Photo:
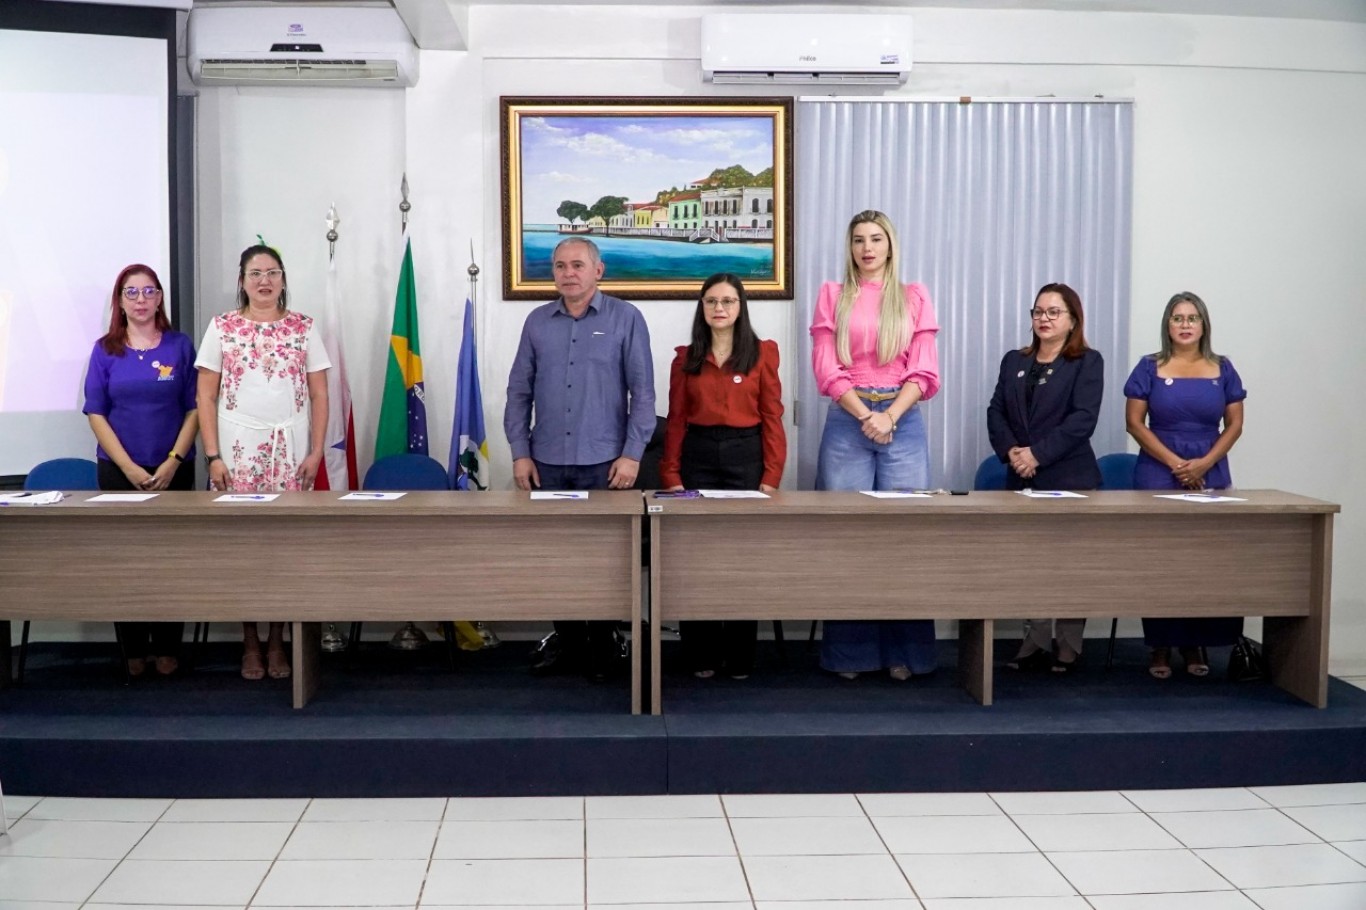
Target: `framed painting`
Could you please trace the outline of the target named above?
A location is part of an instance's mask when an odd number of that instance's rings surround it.
[[[599,248],[606,270],[599,286],[606,292],[627,299],[694,299],[704,278],[723,270],[741,276],[751,299],[790,299],[793,295],[792,160],[793,102],[791,98],[616,98],[502,97],[500,109],[504,299],[515,300],[554,298],[551,260],[554,247],[568,237],[590,238]]]

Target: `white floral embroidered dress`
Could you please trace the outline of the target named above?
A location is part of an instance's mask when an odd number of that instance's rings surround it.
[[[297,491],[301,488],[295,470],[309,449],[309,400],[307,374],[328,369],[331,365],[312,318],[292,311],[275,322],[255,322],[236,312],[217,315],[206,332],[195,365],[222,374],[217,412],[220,453],[230,473],[230,490],[241,492]]]

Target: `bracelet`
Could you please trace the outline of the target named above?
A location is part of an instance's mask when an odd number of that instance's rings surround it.
[[[859,422],[862,423],[866,422],[872,418],[877,412],[869,411],[869,413],[859,418]]]
[[[217,454],[205,455],[205,462],[206,466],[213,463],[215,461],[221,460],[221,455]]]
[[[177,463],[183,463],[184,461],[183,457],[178,454],[173,448],[169,453],[169,457],[177,461]]]

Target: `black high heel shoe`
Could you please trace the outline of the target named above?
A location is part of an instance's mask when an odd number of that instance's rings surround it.
[[[1007,669],[1018,672],[1048,672],[1054,665],[1054,658],[1051,652],[1041,649],[1033,652],[1026,656],[1013,658],[1004,665]]]
[[[1051,672],[1055,675],[1069,675],[1078,672],[1081,668],[1081,655],[1079,654],[1071,661],[1065,661],[1055,658],[1052,663]]]
[[[1181,648],[1181,654],[1185,663],[1185,670],[1190,676],[1201,677],[1208,676],[1210,671],[1208,654],[1204,647]]]

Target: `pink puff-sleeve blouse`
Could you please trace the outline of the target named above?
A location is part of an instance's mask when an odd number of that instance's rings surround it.
[[[878,364],[877,333],[882,284],[878,282],[862,282],[850,315],[849,328],[851,364],[846,366],[837,358],[835,341],[836,311],[842,285],[838,282],[826,282],[821,288],[810,331],[813,341],[813,369],[820,394],[835,400],[853,388],[893,388],[913,381],[921,388],[921,400],[931,399],[941,387],[935,337],[939,328],[927,289],[922,284],[912,283],[905,286],[906,303],[912,331],[910,344],[887,364]]]

